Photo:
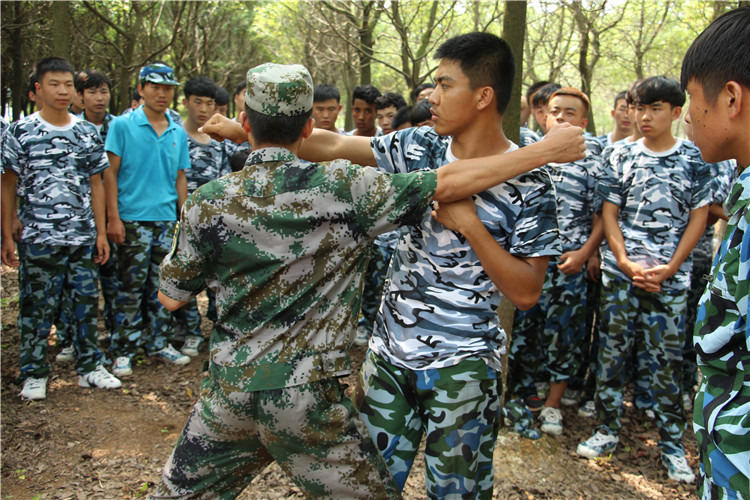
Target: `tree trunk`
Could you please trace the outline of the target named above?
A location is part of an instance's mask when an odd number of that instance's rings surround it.
[[[527,1],[523,1],[507,1],[504,6],[503,27],[503,38],[510,46],[515,56],[516,68],[512,96],[508,107],[503,117],[503,128],[506,138],[520,145],[520,108],[521,86],[523,74],[523,59],[526,21]],[[505,297],[497,309],[500,325],[506,333],[509,347],[511,338],[515,308],[511,302]],[[507,350],[502,361],[502,387],[506,387],[508,360]],[[501,406],[505,401],[506,391],[504,390],[501,399]]]
[[[507,138],[518,144],[520,143],[520,101],[523,72],[523,60],[527,5],[526,1],[510,1],[505,3],[503,22],[503,38],[510,46],[515,56],[516,66],[512,97],[503,117],[503,129]]]
[[[71,51],[71,18],[69,8],[69,2],[63,1],[52,2],[53,34],[53,45],[54,55],[61,57],[68,58]],[[72,62],[75,68],[77,66],[76,62]]]
[[[13,121],[18,120],[23,109],[28,100],[27,88],[28,82],[27,76],[23,70],[24,55],[22,43],[11,43],[9,47],[10,57],[12,64],[13,72],[11,92],[12,98],[12,111]],[[21,2],[12,2],[13,10],[13,27],[11,31],[11,39],[18,41],[22,40],[22,27],[25,23],[25,5]]]

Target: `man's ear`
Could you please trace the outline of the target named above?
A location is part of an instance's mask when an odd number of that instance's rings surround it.
[[[477,104],[477,109],[482,110],[490,106],[495,96],[494,89],[489,86],[484,86],[479,89]]]
[[[245,111],[240,111],[239,116],[240,122],[244,131],[249,134],[251,131],[250,125],[246,115]]]
[[[187,108],[188,104],[188,102],[187,98],[183,98],[182,100],[182,104],[184,108]]]
[[[725,86],[722,93],[726,93],[726,98],[728,102],[729,117],[730,119],[738,117],[742,114],[742,108],[743,104],[746,106],[750,105],[750,94],[747,88],[735,81],[728,81]]]
[[[682,114],[682,107],[680,106],[674,106],[672,109],[672,121],[679,119]]]
[[[581,122],[581,128],[585,129],[583,130],[585,131],[588,124],[588,118],[583,118]]]
[[[314,118],[310,117],[303,128],[302,133],[302,137],[306,139],[307,138],[311,135],[315,126],[315,122]]]

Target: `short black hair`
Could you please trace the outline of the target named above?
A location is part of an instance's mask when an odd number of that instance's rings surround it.
[[[396,131],[399,127],[405,123],[409,123],[411,125],[410,115],[412,108],[411,106],[404,106],[399,108],[394,116],[391,121],[391,128]]]
[[[434,89],[435,85],[432,83],[423,83],[417,86],[416,86],[412,92],[413,101],[416,102],[417,99],[420,93],[424,90],[430,88]]]
[[[680,84],[676,79],[668,78],[665,76],[655,76],[644,79],[634,90],[635,104],[649,105],[659,101],[667,102],[673,107],[682,107],[686,99],[684,91],[681,90]]]
[[[68,72],[73,76],[75,75],[75,71],[72,65],[66,59],[59,57],[49,57],[39,61],[36,65],[35,74],[38,82],[42,82],[45,74],[49,72]]]
[[[613,109],[617,109],[617,102],[620,100],[625,100],[627,104],[627,96],[628,90],[624,90],[617,93],[614,99],[613,105]]]
[[[216,91],[216,84],[209,78],[205,76],[197,76],[188,80],[185,84],[183,88],[185,98],[188,100],[190,96],[205,97],[215,99]]]
[[[468,77],[471,89],[475,89],[481,86],[491,86],[494,90],[498,112],[503,115],[511,99],[515,74],[515,58],[509,45],[502,39],[489,33],[473,32],[451,38],[437,48],[434,59],[445,59],[458,62],[463,73]]]
[[[340,103],[340,93],[339,89],[335,86],[330,84],[322,84],[314,86],[313,98],[313,102],[319,102],[328,100],[335,99],[337,103]]]
[[[545,81],[547,80],[543,80],[532,83],[527,89],[525,96],[526,95],[527,104],[531,105],[529,98],[542,87],[553,82]]]
[[[392,106],[397,110],[402,107],[406,106],[406,102],[404,98],[401,94],[391,92],[387,92],[375,100],[375,109],[378,110],[387,108]]]
[[[82,93],[86,89],[93,88],[97,88],[104,84],[106,84],[110,92],[112,88],[112,81],[104,72],[88,69],[78,73],[75,78],[75,85],[77,92]]]
[[[528,103],[533,107],[544,106],[548,104],[550,97],[558,90],[562,87],[558,83],[552,82],[539,87],[537,91],[533,95],[531,103]]]
[[[410,115],[410,121],[415,127],[418,123],[431,119],[432,115],[431,110],[431,105],[428,100],[423,100],[418,102],[412,107]]]
[[[215,105],[220,106],[228,105],[229,101],[229,95],[227,91],[222,87],[217,86],[215,96]]]
[[[374,104],[376,99],[381,96],[381,92],[377,88],[372,85],[362,85],[355,88],[352,95],[352,103],[357,99],[362,99],[368,104]]]
[[[629,106],[635,105],[636,97],[635,93],[637,88],[639,84],[643,82],[643,79],[638,79],[632,83],[626,93],[626,100]]]
[[[131,96],[131,100],[139,101],[141,98],[142,97],[138,90],[137,86],[133,91]]]
[[[247,80],[243,81],[237,85],[235,91],[233,95],[233,97],[235,97],[240,94],[241,91],[247,87]]]
[[[304,127],[312,114],[312,109],[302,114],[291,116],[272,116],[263,114],[250,109],[245,103],[245,111],[251,130],[251,134],[256,142],[286,145],[294,143],[300,137]]]
[[[722,87],[729,81],[734,81],[750,89],[750,6],[744,6],[725,13],[712,22],[693,42],[687,51],[683,60],[681,71],[681,89],[685,90],[690,80],[695,79],[701,86],[708,102],[714,103]]]

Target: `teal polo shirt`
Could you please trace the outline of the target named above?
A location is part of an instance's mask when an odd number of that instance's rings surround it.
[[[115,118],[111,123],[106,137],[105,150],[121,157],[121,163],[117,179],[118,187],[118,207],[121,221],[177,221],[177,191],[175,185],[178,171],[191,167],[186,132],[167,115],[169,126],[159,137],[148,120],[142,106],[135,111]]]

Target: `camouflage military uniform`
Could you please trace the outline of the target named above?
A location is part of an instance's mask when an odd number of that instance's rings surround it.
[[[698,441],[701,461],[700,470],[703,480],[698,492],[704,498],[750,498],[750,462],[748,455],[750,448],[750,436],[748,420],[750,413],[750,353],[747,316],[750,293],[750,232],[748,228],[750,224],[750,172],[745,170],[735,182],[725,203],[725,210],[730,218],[724,237],[715,259],[710,279],[700,302],[696,326],[694,331],[695,347],[702,379],[694,404],[694,430]]]
[[[236,148],[232,143],[225,141],[220,142],[211,139],[209,143],[200,143],[188,135],[188,143],[190,158],[190,168],[185,169],[185,174],[187,181],[188,195],[193,193],[198,187],[212,180],[225,175],[231,172],[229,161]],[[189,335],[202,337],[201,326],[201,316],[194,298],[191,303],[173,312],[173,324],[175,328],[181,327]]]
[[[545,278],[542,294],[537,305],[526,311],[516,311],[511,340],[508,380],[509,392],[524,398],[537,392],[533,384],[540,364],[546,365],[552,382],[569,381],[579,369],[583,356],[587,302],[586,297],[586,269],[572,275],[565,274],[558,269],[559,261],[551,258]],[[557,219],[563,253],[579,249],[585,244],[591,232],[593,215],[600,209],[595,203],[596,179],[601,168],[599,156],[590,152],[584,160],[566,164],[551,164],[546,167],[555,187],[557,206]],[[537,359],[537,351],[542,351]]]
[[[696,358],[692,333],[695,325],[699,300],[706,286],[706,276],[710,275],[713,250],[714,224],[708,226],[693,250],[693,265],[691,277],[691,286],[688,291],[687,310],[685,324],[685,342],[683,350],[683,392],[692,397],[694,392],[694,386],[698,383]],[[722,205],[728,196],[730,188],[736,177],[736,162],[732,160],[709,165],[711,169],[711,179],[712,205]]]
[[[602,327],[598,357],[596,404],[601,431],[610,434],[619,434],[626,361],[634,350],[647,357],[650,374],[649,396],[653,402],[660,434],[659,445],[667,455],[683,449],[681,441],[685,423],[681,402],[682,346],[684,342],[684,318],[687,290],[690,283],[691,258],[685,260],[676,274],[663,282],[659,293],[652,293],[633,286],[631,281],[618,267],[612,251],[605,245],[602,262]],[[653,153],[644,148],[642,140],[616,148],[604,161],[599,189],[603,199],[619,207],[618,223],[622,233],[628,258],[647,267],[669,262],[687,226],[691,211],[710,203],[709,168],[702,160],[698,148],[679,139],[674,147],[667,152]]]
[[[46,377],[51,368],[47,360],[47,339],[62,296],[67,295],[72,299],[68,320],[75,335],[72,340],[77,353],[76,368],[82,374],[94,370],[101,362],[103,355],[96,345],[98,294],[96,283],[97,268],[94,262],[96,233],[91,197],[90,177],[99,174],[109,166],[102,142],[94,126],[73,117],[71,125],[64,127],[53,126],[44,121],[37,112],[10,125],[3,137],[2,158],[3,168],[14,172],[18,179],[17,191],[20,195],[19,218],[23,227],[19,249],[19,305],[18,328],[21,339],[21,379]]]
[[[507,337],[499,325],[496,310],[503,296],[484,271],[475,253],[461,237],[443,227],[426,212],[420,223],[401,230],[401,237],[391,263],[381,306],[370,343],[371,353],[366,358],[362,370],[361,413],[399,486],[403,487],[418,449],[422,432],[427,434],[425,456],[427,493],[434,498],[459,493],[491,498],[493,483],[492,455],[497,431],[498,382]],[[553,190],[548,175],[541,169],[474,196],[478,215],[498,243],[516,256],[543,256],[560,253]],[[402,130],[370,141],[379,168],[393,173],[437,168],[455,159],[450,150],[451,138],[438,136],[429,126]]]
[[[252,152],[245,169],[204,185],[186,202],[174,252],[162,264],[161,287],[166,296],[186,301],[208,285],[216,292],[218,317],[211,340],[211,365],[200,399],[165,470],[162,492],[180,493],[227,490],[239,492],[259,472],[275,459],[307,495],[337,498],[398,496],[386,467],[336,378],[351,372],[347,349],[352,342],[361,295],[362,279],[375,235],[416,220],[427,208],[437,182],[432,172],[393,177],[341,161],[318,165],[300,161],[288,149],[266,148]],[[383,491],[383,481],[391,485]]]

